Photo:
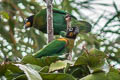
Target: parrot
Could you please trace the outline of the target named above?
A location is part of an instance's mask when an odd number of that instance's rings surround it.
[[[82,30],[86,32],[90,32],[91,30],[91,26],[92,28],[91,24],[86,21],[78,20],[77,19],[77,18],[72,15],[62,10],[61,10],[54,8],[53,9],[53,25],[54,33],[55,35],[59,35],[61,31],[66,31],[68,26],[69,28],[71,23],[71,26],[78,26],[80,29],[81,32]],[[32,15],[26,18],[24,24],[25,28],[28,28],[33,27],[43,32],[44,33],[48,32],[47,31],[47,22],[46,17],[47,15],[46,8],[41,10],[36,14]],[[69,16],[67,15],[69,14]]]
[[[74,42],[76,38],[76,36],[77,36],[79,32],[79,28],[77,27],[73,27],[69,28],[66,32],[66,36],[61,38],[56,39],[50,42],[50,44],[49,42],[47,46],[41,49],[32,55],[36,58],[40,58],[44,56],[58,56],[64,54],[62,53],[67,53],[72,52],[72,48],[74,47]]]

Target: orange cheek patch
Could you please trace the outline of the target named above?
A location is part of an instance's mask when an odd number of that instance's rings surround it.
[[[29,22],[28,22],[24,25],[27,27],[28,27],[32,24]]]

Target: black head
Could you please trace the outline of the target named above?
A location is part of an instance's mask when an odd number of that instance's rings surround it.
[[[31,16],[26,18],[24,24],[25,28],[32,27],[33,25],[33,21],[34,15]]]
[[[79,32],[79,28],[77,27],[70,27],[67,31],[66,37],[69,38],[75,39],[76,37]]]

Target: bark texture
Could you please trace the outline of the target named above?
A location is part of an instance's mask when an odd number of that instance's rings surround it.
[[[53,35],[54,37],[53,33],[54,35],[53,24],[53,15],[52,4],[52,0],[45,0],[45,1],[47,5],[47,29],[48,39],[48,43],[52,41],[53,39]]]

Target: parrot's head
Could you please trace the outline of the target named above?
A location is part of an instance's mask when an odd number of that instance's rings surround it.
[[[69,38],[75,39],[79,32],[79,28],[77,27],[70,27],[67,31],[66,37]]]
[[[24,24],[25,28],[28,28],[33,26],[33,23],[34,15],[27,17],[25,20]]]

